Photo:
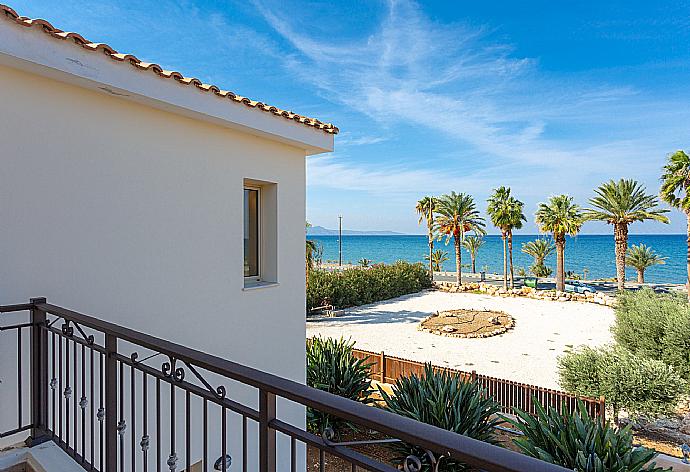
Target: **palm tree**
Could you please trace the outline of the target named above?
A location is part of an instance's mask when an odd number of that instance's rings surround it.
[[[565,195],[551,196],[548,203],[540,203],[537,211],[535,220],[541,231],[552,233],[555,242],[557,255],[556,286],[556,291],[564,291],[565,285],[564,253],[566,242],[566,235],[574,236],[578,233],[584,221],[583,215],[579,206],[573,202],[572,197]]]
[[[522,244],[522,252],[529,255],[534,258],[534,262],[530,269],[533,274],[538,277],[547,277],[550,273],[550,269],[545,266],[545,259],[555,251],[556,247],[552,240],[547,238],[537,238],[536,240],[527,242]]]
[[[507,288],[508,258],[510,265],[510,283],[511,289],[514,285],[514,273],[512,257],[512,233],[514,229],[520,229],[526,218],[523,212],[524,203],[511,196],[511,189],[507,187],[502,186],[497,188],[488,200],[488,206],[487,211],[491,219],[493,225],[500,229],[503,242],[504,262],[504,275],[503,280],[504,288]]]
[[[369,267],[372,261],[368,259],[364,258],[361,258],[358,262],[358,263],[361,267],[365,268]]]
[[[440,272],[442,267],[443,263],[449,260],[447,252],[437,249],[432,252],[430,256],[428,254],[423,258],[426,260],[431,260],[431,266],[433,271]]]
[[[469,253],[471,258],[471,262],[472,274],[476,273],[476,265],[475,267],[477,253],[480,248],[484,243],[483,237],[476,235],[470,235],[472,236],[467,236],[463,242],[463,246]]]
[[[628,245],[628,226],[636,221],[654,220],[666,223],[670,222],[664,214],[669,211],[658,207],[659,203],[657,196],[646,194],[646,188],[636,181],[631,179],[621,179],[617,182],[612,180],[599,186],[595,191],[596,196],[589,201],[593,208],[585,210],[585,219],[603,221],[613,226],[615,243],[616,269],[618,290],[624,290],[625,279],[626,253]]]
[[[651,247],[641,244],[637,246],[633,245],[627,250],[627,265],[636,269],[638,274],[637,279],[638,283],[644,283],[644,271],[651,266],[665,264],[666,257],[660,257]]]
[[[435,219],[434,226],[438,233],[447,237],[446,244],[452,236],[454,241],[456,256],[456,281],[459,286],[462,282],[462,256],[461,245],[466,233],[471,231],[477,234],[484,234],[484,220],[480,215],[473,200],[472,196],[462,193],[458,194],[452,192],[438,198],[435,203],[435,207],[437,215]]]
[[[429,254],[428,258],[429,262],[429,270],[433,277],[432,255],[434,244],[433,226],[434,218],[434,210],[436,199],[433,197],[425,197],[418,201],[415,208],[416,212],[420,215],[419,218],[418,225],[425,221],[427,228],[428,236]]]
[[[306,263],[306,285],[308,288],[309,280],[309,275],[314,266],[314,253],[318,250],[315,242],[311,240],[306,240],[306,259],[305,257]]]
[[[690,301],[690,191],[690,157],[684,151],[680,150],[668,156],[667,163],[664,167],[664,172],[662,176],[661,199],[669,204],[685,213],[687,220],[687,277],[686,288],[688,292],[688,296]]]

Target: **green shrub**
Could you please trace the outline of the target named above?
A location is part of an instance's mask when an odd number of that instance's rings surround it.
[[[516,410],[517,420],[508,420],[525,436],[514,440],[524,454],[579,472],[610,472],[655,471],[672,470],[656,467],[655,463],[645,465],[657,456],[655,451],[642,447],[634,448],[632,444],[633,438],[630,426],[620,429],[604,422],[601,418],[590,418],[582,402],[578,401],[578,410],[569,414],[564,404],[560,412],[552,406],[547,412],[534,398],[538,414],[534,417],[520,410]]]
[[[580,395],[593,397],[604,396],[608,407],[612,409],[614,421],[618,422],[619,411],[624,410],[633,417],[641,415],[654,417],[671,412],[686,388],[686,381],[676,373],[674,369],[660,361],[637,356],[626,349],[618,346],[595,349],[588,347],[583,347],[577,351],[568,353],[559,358],[560,385],[566,390]]]
[[[497,415],[501,406],[487,396],[486,391],[480,387],[478,383],[463,381],[458,374],[434,370],[431,364],[426,364],[424,374],[420,377],[413,375],[398,379],[393,388],[393,396],[378,388],[387,409],[397,414],[486,442],[495,443],[495,426],[501,422]],[[394,464],[401,464],[408,455],[414,455],[423,460],[423,470],[430,470],[431,466],[423,448],[405,443],[394,443],[390,445],[395,453]],[[440,470],[451,471],[464,469],[465,465],[448,459],[441,459]]]
[[[322,305],[326,299],[336,307],[342,308],[367,304],[396,297],[431,287],[432,283],[427,268],[420,263],[409,263],[402,260],[390,265],[379,264],[366,268],[352,268],[334,272],[315,270],[310,272],[307,293],[307,309]]]
[[[370,367],[364,360],[355,358],[353,354],[354,342],[340,339],[316,337],[308,340],[306,352],[307,362],[307,384],[314,388],[332,393],[349,399],[369,403],[373,401],[368,397],[371,392]],[[331,415],[308,408],[307,413],[307,423],[310,431],[320,434],[327,426],[331,426],[334,430],[346,423]]]
[[[617,343],[639,356],[659,360],[674,367],[676,371],[686,379],[690,381],[690,308],[685,297],[679,294],[658,294],[648,288],[639,291],[620,294],[616,312],[616,321],[612,331]]]

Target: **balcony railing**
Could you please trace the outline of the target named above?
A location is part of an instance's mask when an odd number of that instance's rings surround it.
[[[16,340],[16,424],[0,426],[0,438],[29,432],[29,446],[52,440],[85,469],[109,472],[130,471],[191,470],[195,465],[202,470],[258,470],[262,472],[305,469],[305,446],[317,452],[317,464],[308,463],[309,469],[327,470],[326,457],[333,456],[348,464],[352,471],[363,470],[393,472],[399,469],[359,452],[356,445],[333,443],[327,435],[314,435],[303,428],[304,422],[282,418],[283,405],[296,404],[336,416],[384,437],[416,445],[427,451],[425,458],[409,457],[401,468],[416,472],[422,463],[437,463],[451,457],[480,470],[495,471],[561,471],[565,469],[501,448],[346,399],[215,356],[47,303],[45,299],[33,299],[28,304],[0,306],[0,313],[28,312],[28,320],[8,324],[0,320],[0,332],[5,353],[10,338]],[[12,405],[12,399],[2,398],[3,410]]]

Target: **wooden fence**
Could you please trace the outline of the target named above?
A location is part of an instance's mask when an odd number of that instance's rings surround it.
[[[514,414],[513,408],[518,408],[531,414],[535,414],[536,410],[533,398],[537,399],[543,406],[553,406],[559,408],[563,403],[569,411],[574,412],[578,398],[583,402],[590,416],[600,416],[605,418],[605,403],[604,396],[598,399],[586,397],[580,397],[565,392],[499,378],[478,374],[474,370],[470,372],[435,366],[434,369],[447,371],[458,374],[464,379],[478,381],[501,406],[504,413]],[[354,349],[353,353],[357,358],[366,360],[370,365],[371,374],[373,379],[386,383],[393,383],[399,378],[414,374],[421,375],[424,370],[425,363],[386,355],[384,352],[378,353]]]

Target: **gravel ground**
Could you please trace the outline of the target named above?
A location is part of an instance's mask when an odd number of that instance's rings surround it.
[[[365,306],[351,308],[336,318],[309,318],[307,322],[307,337],[318,335],[351,338],[359,349],[377,352],[384,351],[390,355],[468,371],[475,370],[479,373],[551,388],[558,388],[557,359],[564,351],[583,344],[598,346],[611,342],[610,326],[615,318],[611,308],[588,303],[543,301],[523,298],[505,298],[469,293],[449,293],[438,291],[427,291]],[[422,319],[437,311],[461,308],[504,311],[515,318],[516,326],[504,334],[488,338],[467,339],[446,337],[418,331],[417,326]]]

